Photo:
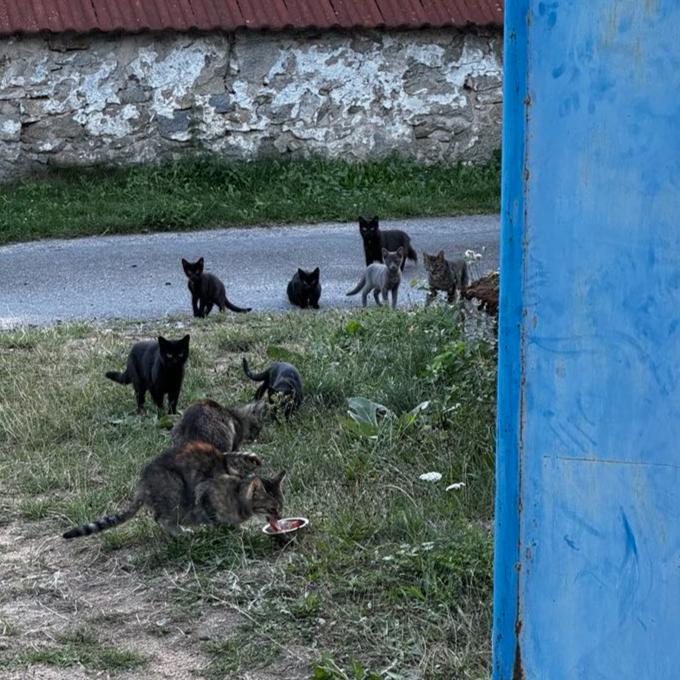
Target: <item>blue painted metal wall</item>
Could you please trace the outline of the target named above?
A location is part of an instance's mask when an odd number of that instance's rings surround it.
[[[680,678],[680,491],[680,4],[677,0],[622,0],[564,1],[506,0],[503,206],[494,636],[494,677],[557,680],[663,680]]]

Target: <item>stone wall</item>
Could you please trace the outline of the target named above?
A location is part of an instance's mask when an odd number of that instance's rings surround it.
[[[395,32],[279,33],[98,35],[6,38],[0,42],[0,179],[12,178],[46,164],[132,163],[174,157],[192,149],[214,151],[231,158],[249,158],[269,154],[320,154],[333,157],[364,159],[394,153],[427,161],[483,161],[500,145],[501,89],[501,33],[493,30],[456,31],[452,29]]]

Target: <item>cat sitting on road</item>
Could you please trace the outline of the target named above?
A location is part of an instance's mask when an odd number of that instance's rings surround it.
[[[171,536],[177,536],[192,525],[211,524],[237,526],[256,514],[264,515],[273,526],[280,519],[283,505],[282,484],[285,471],[270,479],[257,475],[238,476],[230,473],[229,465],[238,454],[227,456],[207,443],[194,441],[168,448],[144,467],[139,481],[126,506],[117,513],[69,530],[63,534],[63,538],[70,539],[89,535],[109,529],[128,521],[146,504],[158,524]]]
[[[168,394],[168,413],[176,413],[178,399],[184,376],[184,367],[189,355],[189,344],[190,336],[186,335],[181,340],[171,341],[159,336],[157,341],[145,341],[134,344],[128,356],[126,371],[122,372],[110,371],[104,375],[110,379],[121,384],[133,384],[136,397],[138,412],[143,412],[146,391],[149,391],[158,409],[163,409],[165,395]]]
[[[368,265],[362,278],[354,289],[346,293],[347,297],[362,292],[362,306],[366,308],[368,294],[372,291],[377,305],[381,306],[380,294],[386,303],[388,299],[388,292],[391,292],[392,300],[392,308],[396,307],[399,286],[401,282],[401,265],[403,261],[404,248],[400,247],[393,253],[384,248],[381,254],[385,264],[373,263]]]
[[[234,312],[243,313],[251,311],[251,308],[241,308],[231,303],[227,298],[224,285],[220,279],[212,274],[204,272],[204,259],[202,256],[196,263],[190,263],[182,257],[182,265],[185,273],[188,278],[188,287],[191,293],[193,313],[194,317],[207,317],[215,304],[222,313],[227,308]]]
[[[426,302],[427,307],[436,297],[439,290],[447,293],[447,300],[450,304],[456,301],[457,293],[464,294],[469,284],[469,269],[466,259],[445,260],[444,250],[440,250],[436,255],[432,256],[423,251],[423,263],[428,275],[428,283],[430,288]]]
[[[394,253],[400,246],[405,254],[401,264],[401,270],[403,271],[406,259],[417,261],[417,254],[411,245],[409,235],[401,230],[380,230],[378,217],[374,217],[368,220],[359,216],[359,227],[363,242],[366,264],[367,266],[374,262],[383,263],[383,258],[382,254],[383,248]]]
[[[311,272],[298,269],[287,286],[287,293],[290,303],[298,306],[304,309],[310,307],[317,310],[319,307],[319,300],[321,293],[321,286],[319,282],[320,271],[318,267]]]

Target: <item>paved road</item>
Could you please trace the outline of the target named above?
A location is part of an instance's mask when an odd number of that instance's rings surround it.
[[[204,255],[207,270],[218,275],[225,283],[229,300],[240,306],[251,306],[255,310],[284,310],[290,308],[285,292],[287,282],[298,266],[308,269],[321,266],[322,308],[360,305],[360,297],[347,298],[344,293],[359,280],[364,263],[361,239],[356,224],[325,224],[309,226],[215,230],[186,233],[98,237],[69,240],[53,240],[0,247],[0,328],[31,324],[45,325],[58,321],[120,318],[143,319],[191,313],[190,296],[180,261],[183,256],[192,261]],[[384,228],[401,228],[409,233],[420,257],[423,249],[433,253],[442,247],[450,257],[469,248],[486,251],[480,266],[484,271],[498,266],[498,215],[452,218],[428,218],[380,222]],[[405,304],[424,301],[425,293],[407,285],[400,288],[400,303]],[[425,277],[421,262],[416,266],[409,262],[405,271],[405,281]]]

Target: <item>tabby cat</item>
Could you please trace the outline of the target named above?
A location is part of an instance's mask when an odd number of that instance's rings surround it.
[[[427,307],[436,297],[439,290],[447,292],[447,300],[450,304],[456,301],[457,292],[464,294],[469,284],[469,268],[465,259],[445,260],[444,251],[440,250],[436,255],[432,256],[423,251],[423,262],[428,275],[429,290],[426,302]]]
[[[133,384],[136,395],[138,412],[143,412],[146,391],[149,391],[155,404],[159,409],[163,408],[165,395],[168,395],[168,413],[176,413],[178,399],[184,376],[184,367],[189,355],[189,343],[190,337],[187,333],[181,340],[172,341],[159,336],[156,341],[145,341],[136,343],[132,348],[128,357],[126,370],[122,372],[110,371],[104,375],[110,379],[121,384]]]
[[[264,402],[260,401],[252,402],[243,406],[229,407],[224,407],[215,401],[208,399],[204,399],[194,403],[184,411],[181,419],[174,425],[171,434],[173,444],[178,445],[191,441],[202,441],[208,443],[223,452],[232,452],[237,451],[242,443],[251,441],[257,437],[261,428]]]
[[[90,535],[112,528],[128,521],[145,505],[152,512],[157,523],[171,536],[178,536],[187,526],[205,524],[219,524],[237,526],[256,514],[264,515],[273,527],[280,518],[283,506],[282,483],[285,471],[270,479],[255,475],[241,476],[230,474],[230,459],[250,454],[232,454],[228,457],[206,442],[188,442],[167,449],[144,467],[139,481],[126,506],[117,513],[66,531],[62,538],[69,539]]]
[[[383,263],[382,253],[384,249],[394,253],[400,246],[406,255],[402,260],[401,269],[403,271],[406,259],[417,261],[417,254],[411,245],[409,235],[401,230],[380,230],[378,217],[374,217],[369,220],[359,217],[359,227],[363,242],[366,264],[367,266],[374,262]]]
[[[392,308],[396,308],[398,291],[402,276],[400,266],[403,261],[403,248],[399,247],[394,253],[382,248],[382,254],[384,264],[374,262],[368,265],[363,276],[355,288],[345,294],[350,297],[361,291],[362,295],[362,306],[366,308],[368,294],[372,291],[377,305],[381,306],[380,293],[386,303],[391,290],[392,300]]]
[[[243,313],[251,311],[251,308],[241,308],[233,304],[228,300],[223,282],[219,278],[212,274],[204,272],[204,259],[202,256],[196,263],[190,263],[182,257],[182,265],[185,273],[188,278],[188,287],[192,296],[192,308],[194,317],[207,317],[215,304],[222,313],[227,308],[235,312]]]

